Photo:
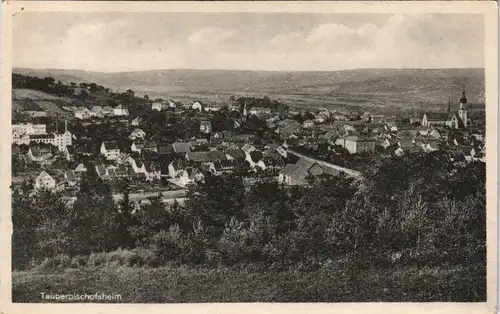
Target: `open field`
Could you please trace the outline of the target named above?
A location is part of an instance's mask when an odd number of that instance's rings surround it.
[[[40,91],[28,89],[12,89],[12,99],[13,103],[12,110],[41,110],[46,112],[50,114],[55,114],[64,115],[68,113],[61,108],[63,107],[70,107],[74,105],[77,101],[73,99],[66,97],[60,97],[48,94]]]
[[[379,269],[369,269],[357,271],[350,271],[344,267],[326,267],[313,271],[291,271],[277,272],[249,267],[244,269],[171,266],[156,268],[117,266],[106,266],[50,271],[13,271],[13,302],[41,302],[40,292],[51,293],[98,293],[121,294],[124,303],[212,302],[364,302],[395,301],[401,302],[464,301],[484,301],[481,296],[485,295],[485,277],[481,270],[469,267],[414,267]],[[477,289],[482,291],[471,291]]]
[[[326,107],[337,109],[369,110],[383,112],[390,112],[396,110],[430,110],[441,111],[447,109],[448,99],[451,95],[452,107],[457,106],[463,86],[467,87],[467,94],[472,108],[484,108],[484,69],[366,69],[323,72],[275,72],[204,70],[159,70],[135,72],[105,73],[65,70],[56,70],[14,69],[15,73],[40,76],[50,76],[63,81],[92,82],[121,91],[131,88],[139,95],[148,95],[153,98],[159,97],[170,98],[180,102],[200,100],[210,103],[226,103],[230,96],[250,96],[261,97],[265,95],[285,102],[293,107]]]

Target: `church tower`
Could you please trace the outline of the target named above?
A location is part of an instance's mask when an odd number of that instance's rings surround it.
[[[247,115],[247,104],[246,100],[245,100],[243,108],[243,112],[242,113],[243,117],[243,121],[246,121]]]
[[[460,108],[458,114],[461,119],[462,119],[464,126],[465,127],[467,127],[467,105],[468,107],[467,99],[465,95],[465,88],[464,88],[461,99],[460,100]]]

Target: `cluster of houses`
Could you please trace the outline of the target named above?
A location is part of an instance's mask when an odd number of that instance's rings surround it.
[[[130,124],[134,127],[128,137],[133,143],[128,147],[120,147],[117,141],[103,141],[98,152],[103,158],[101,162],[96,157],[92,166],[99,177],[106,182],[125,178],[129,180],[154,181],[164,179],[182,188],[191,183],[202,181],[207,174],[217,175],[236,173],[247,176],[258,175],[271,177],[286,185],[296,185],[307,184],[307,177],[350,171],[322,161],[302,156],[295,150],[300,147],[312,153],[325,147],[332,153],[340,156],[371,153],[382,151],[400,155],[417,151],[430,152],[440,150],[448,152],[451,160],[468,162],[476,160],[484,161],[485,153],[484,131],[471,128],[471,122],[467,116],[467,100],[464,92],[460,101],[460,110],[456,113],[436,114],[428,113],[403,125],[385,116],[365,113],[355,119],[347,114],[341,114],[321,108],[309,114],[309,118],[302,122],[294,117],[297,113],[289,112],[288,116],[275,113],[271,108],[251,107],[235,105],[229,106],[229,110],[240,111],[243,120],[235,121],[235,129],[248,116],[254,115],[266,123],[269,132],[274,133],[275,139],[263,141],[257,134],[243,134],[235,130],[219,132],[214,132],[209,118],[210,112],[220,110],[195,102],[184,107],[207,113],[207,118],[200,121],[199,137],[166,145],[152,141],[140,127],[142,117],[135,117]],[[75,152],[71,145],[72,136],[67,130],[61,135],[47,134],[45,125],[26,124],[13,126],[14,144],[31,144],[23,154],[32,162],[47,165],[55,153],[52,145],[70,161],[75,154],[84,152]],[[60,186],[76,186],[86,168],[83,164],[79,164],[56,179],[47,171],[41,172],[36,181],[38,187],[56,188]],[[95,106],[90,110],[83,108],[76,118],[81,119],[99,118],[107,115],[122,116],[128,115],[127,109],[120,105],[114,108]],[[159,111],[178,106],[171,99],[166,102],[151,102],[152,109]],[[41,144],[32,147],[33,142]]]
[[[66,150],[66,147],[71,146],[73,137],[71,133],[68,130],[67,125],[67,121],[65,121],[65,129],[63,133],[58,132],[50,133],[46,133],[46,124],[33,124],[29,123],[21,124],[12,124],[12,143],[18,145],[24,144],[25,145],[29,145],[35,143],[39,143],[48,144],[52,145],[56,147],[62,152]]]
[[[114,107],[108,106],[103,107],[98,105],[94,106],[89,110],[88,108],[84,107],[79,107],[74,110],[74,117],[81,120],[85,120],[93,118],[116,117],[122,117],[129,116],[129,109],[124,105],[120,104]]]

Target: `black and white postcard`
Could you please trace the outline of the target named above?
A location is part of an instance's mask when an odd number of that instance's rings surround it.
[[[493,313],[497,303],[497,153],[498,71],[497,6],[491,2],[182,2],[13,2],[3,2],[1,175],[2,301],[5,313],[153,310],[213,313],[253,312],[334,313],[352,312]]]

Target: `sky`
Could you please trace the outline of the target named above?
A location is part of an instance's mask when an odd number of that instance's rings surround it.
[[[67,69],[108,72],[134,71],[158,69],[216,69],[294,71],[325,71],[364,68],[455,68],[484,67],[484,19],[482,15],[462,14],[409,14],[405,15],[379,14],[315,14],[263,13],[136,13],[127,12],[101,13],[48,12],[42,13],[22,12],[14,15],[13,28],[13,67]]]

